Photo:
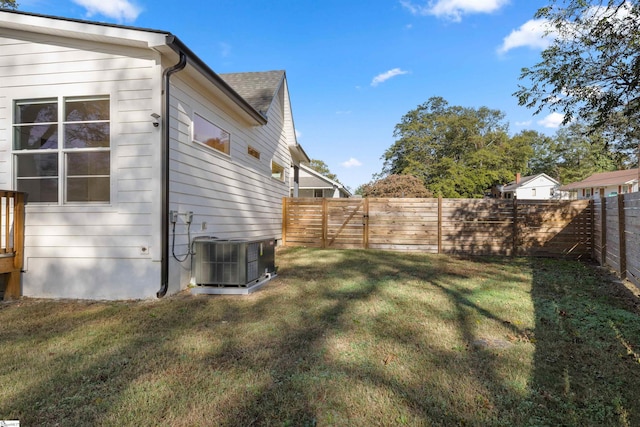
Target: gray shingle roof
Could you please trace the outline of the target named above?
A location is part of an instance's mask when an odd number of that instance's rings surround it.
[[[281,83],[285,73],[283,70],[274,70],[276,71],[233,73],[218,74],[219,76],[243,98],[258,111],[265,116]]]
[[[574,190],[583,188],[598,187],[605,187],[613,185],[617,185],[628,184],[638,180],[639,172],[638,168],[635,169],[623,170],[608,172],[596,173],[581,181],[567,184],[561,187],[561,190]]]

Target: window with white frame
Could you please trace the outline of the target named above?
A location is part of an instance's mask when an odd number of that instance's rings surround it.
[[[193,140],[226,154],[230,154],[230,133],[217,126],[208,120],[196,113],[193,114]]]
[[[278,179],[276,180],[284,181],[285,179],[284,167],[280,165],[274,161],[271,162],[272,178]]]
[[[94,202],[110,202],[110,100],[108,96],[93,96],[91,97],[72,97],[19,100],[14,102],[13,146],[16,186],[17,190],[28,193],[29,202],[59,203]]]

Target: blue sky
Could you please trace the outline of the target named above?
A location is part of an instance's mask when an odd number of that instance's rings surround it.
[[[562,117],[554,114],[533,115],[533,111],[518,106],[515,96],[521,69],[539,62],[541,50],[549,40],[542,37],[544,23],[532,20],[536,10],[549,2],[542,0],[379,0],[357,1],[331,0],[210,0],[202,2],[155,0],[18,0],[22,11],[164,30],[175,34],[217,73],[286,69],[298,141],[310,157],[324,161],[342,182],[354,190],[382,170],[382,154],[394,143],[393,130],[403,115],[434,96],[444,97],[451,105],[477,108],[484,106],[504,112],[512,135],[528,128],[553,135]]]

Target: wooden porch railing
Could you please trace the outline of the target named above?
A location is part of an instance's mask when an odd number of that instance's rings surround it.
[[[20,192],[0,190],[0,274],[7,274],[8,276],[4,292],[4,299],[15,298],[21,296],[20,280],[24,257],[24,215],[25,194]]]

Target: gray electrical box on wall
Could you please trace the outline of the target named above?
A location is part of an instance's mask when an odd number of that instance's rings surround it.
[[[242,240],[223,240],[212,238],[200,238],[194,242],[194,253],[195,281],[197,285],[232,286],[249,286],[275,272],[275,254],[276,240],[272,239],[248,241]]]

